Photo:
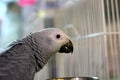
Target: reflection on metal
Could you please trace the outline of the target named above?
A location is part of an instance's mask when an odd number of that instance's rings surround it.
[[[48,79],[46,80],[99,80],[98,77],[66,77],[62,78],[58,78]]]

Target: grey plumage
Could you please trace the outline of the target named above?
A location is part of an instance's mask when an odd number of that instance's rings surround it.
[[[72,43],[66,35],[60,30],[56,28],[49,28],[47,29],[39,31],[41,32],[36,32],[29,35],[21,40],[17,41],[10,45],[10,48],[1,54],[0,55],[0,80],[33,80],[34,76],[35,73],[39,71],[39,70],[43,68],[43,67],[47,62],[50,57],[54,54],[58,52],[64,53],[69,53],[73,51],[73,47]]]

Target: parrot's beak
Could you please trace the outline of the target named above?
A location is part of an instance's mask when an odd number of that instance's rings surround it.
[[[71,41],[69,40],[66,44],[61,47],[59,52],[62,53],[71,53],[72,55],[73,51],[73,45]]]

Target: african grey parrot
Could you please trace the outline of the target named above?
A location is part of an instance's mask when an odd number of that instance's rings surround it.
[[[58,52],[63,53],[72,53],[73,51],[73,45],[69,38],[59,29],[55,28],[46,28],[48,29],[44,29],[38,32],[33,33],[29,35],[21,40],[15,42],[11,44],[9,49],[5,51],[1,54],[0,55],[0,80],[33,80],[34,76],[36,72],[40,71],[47,62],[50,57],[54,54]]]

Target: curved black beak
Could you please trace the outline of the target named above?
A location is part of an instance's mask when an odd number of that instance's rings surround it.
[[[72,55],[73,51],[73,45],[71,41],[69,40],[66,44],[61,47],[59,51],[61,53],[71,53]]]

